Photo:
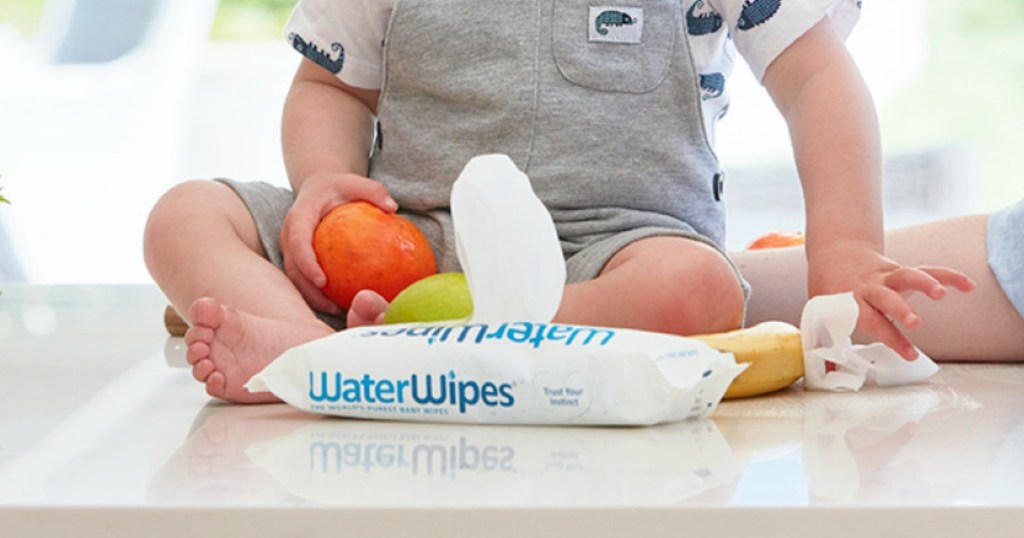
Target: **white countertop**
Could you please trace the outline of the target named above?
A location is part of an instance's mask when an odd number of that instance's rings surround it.
[[[926,384],[842,394],[804,392],[799,386],[769,397],[723,402],[710,418],[648,428],[573,428],[473,426],[355,421],[309,415],[283,405],[236,406],[210,400],[184,367],[180,340],[167,338],[162,325],[164,299],[153,286],[22,286],[6,284],[0,297],[0,536],[259,536],[378,535],[454,536],[477,535],[699,536],[724,532],[763,536],[860,536],[865,535],[1022,536],[1024,527],[1024,365],[947,364]]]

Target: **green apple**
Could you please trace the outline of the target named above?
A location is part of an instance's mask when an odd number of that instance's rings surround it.
[[[390,324],[395,323],[420,322],[467,319],[472,313],[473,305],[465,275],[460,272],[445,272],[429,276],[410,285],[396,296],[385,312],[384,323]]]

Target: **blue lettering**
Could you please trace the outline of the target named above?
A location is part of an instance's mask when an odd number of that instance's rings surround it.
[[[428,344],[434,345],[435,341],[444,342],[448,339],[453,329],[452,327],[442,327],[444,326],[435,328],[433,332],[429,335]]]
[[[469,408],[481,403],[489,407],[511,407],[515,402],[511,383],[499,384],[489,381],[481,383],[474,380],[458,381],[454,371],[438,376],[413,374],[407,379],[376,379],[366,372],[359,378],[343,376],[341,372],[309,372],[309,397],[312,402],[343,402],[347,404],[369,403],[392,404],[403,404],[411,390],[411,399],[417,403],[426,406],[457,406],[461,414]],[[334,405],[331,409],[346,409]],[[433,412],[449,413],[442,409]]]
[[[481,391],[479,386],[475,381],[459,382],[459,408],[461,413],[465,413],[467,406],[476,404],[479,400]]]
[[[488,382],[481,387],[481,399],[485,405],[492,407],[498,404],[493,398],[498,395],[498,387],[494,383]]]
[[[588,346],[592,345],[605,346],[615,337],[615,330],[603,328],[556,325],[520,321],[509,323],[503,323],[493,327],[485,323],[454,325],[418,325],[410,327],[370,330],[364,332],[356,333],[354,337],[393,337],[401,335],[424,338],[427,345],[449,341],[453,331],[457,331],[454,343],[480,344],[487,340],[505,340],[519,344],[528,343],[537,349],[547,341],[562,341],[565,346]],[[458,389],[450,383],[446,388],[446,396],[451,397],[451,389]],[[369,397],[369,393],[364,392],[362,399]]]
[[[568,336],[572,334],[573,328],[569,326],[559,325],[552,325],[548,331],[546,339],[555,341],[560,340],[565,340]]]
[[[615,333],[613,330],[607,329],[602,329],[590,327],[574,327],[571,334],[566,341],[567,346],[572,344],[578,336],[582,333],[586,334],[582,345],[589,345],[592,339],[593,339],[599,334],[603,333],[604,339],[597,344],[603,346],[611,340]]]
[[[487,339],[499,339],[503,338],[508,325],[507,323],[503,323],[498,326],[495,330],[486,336]]]
[[[410,380],[397,380],[396,385],[397,399],[398,403],[404,403],[405,399],[405,394],[410,385]]]
[[[545,340],[545,329],[548,327],[544,324],[538,324],[537,329],[534,334],[530,341],[533,344],[534,348],[539,348],[540,344]]]
[[[364,374],[362,380],[363,392],[366,403],[377,403],[374,399],[371,391],[375,383],[375,381],[371,378],[369,374]]]
[[[309,396],[312,401],[317,402],[329,401],[330,402],[337,402],[341,397],[340,393],[341,377],[341,373],[335,373],[335,394],[330,394],[328,384],[328,372],[321,372],[320,379],[321,380],[319,394],[316,390],[314,372],[309,371]]]
[[[382,403],[394,403],[395,399],[393,396],[395,391],[395,384],[391,381],[386,379],[382,379],[375,385],[375,394],[378,401]]]
[[[499,386],[499,392],[504,399],[498,404],[505,408],[513,406],[515,402],[514,397],[511,392],[512,386],[509,384],[503,384]]]
[[[405,335],[415,337],[427,336],[433,331],[437,329],[434,327],[427,326],[425,327],[417,327],[409,328]]]
[[[473,329],[477,329],[477,334],[473,340],[476,343],[481,343],[489,327],[485,324],[468,324],[464,326],[456,342],[462,343]]]
[[[438,392],[437,396],[434,396],[433,392],[432,377],[428,373],[425,377],[425,393],[422,397],[419,390],[419,385],[417,381],[417,374],[411,375],[412,397],[417,403],[424,404],[429,404],[440,405],[444,403],[446,399],[446,385],[444,375],[440,376]]]
[[[344,401],[348,403],[356,403],[361,402],[360,393],[360,385],[357,379],[347,378],[340,383],[343,388],[341,396]],[[340,380],[340,374],[338,376]]]
[[[528,340],[532,332],[532,323],[526,322],[516,322],[508,332],[508,339],[517,343],[521,343]]]
[[[455,375],[453,371],[449,373],[449,386],[450,404],[455,406],[457,394],[456,389]]]

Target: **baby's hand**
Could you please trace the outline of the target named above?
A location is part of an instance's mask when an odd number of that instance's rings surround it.
[[[897,324],[911,330],[920,326],[921,320],[907,301],[907,297],[915,292],[924,294],[933,300],[940,300],[947,294],[947,286],[963,292],[974,290],[975,282],[962,272],[944,267],[911,267],[901,265],[868,248],[847,248],[834,250],[826,256],[819,255],[811,267],[809,289],[812,295],[852,291],[861,310],[856,328],[895,350],[907,360],[914,360],[919,353]]]
[[[349,201],[360,200],[367,201],[390,213],[397,210],[397,205],[382,184],[369,178],[352,174],[334,174],[312,177],[303,182],[294,202],[286,217],[282,227],[280,242],[284,260],[285,272],[310,306],[317,310],[339,315],[343,309],[323,294],[322,289],[327,283],[326,276],[319,264],[312,246],[315,229],[324,216],[334,208]]]

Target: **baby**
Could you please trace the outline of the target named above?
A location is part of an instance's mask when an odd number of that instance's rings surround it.
[[[807,208],[805,296],[852,291],[860,306],[859,330],[912,360],[917,352],[902,329],[916,329],[923,321],[906,296],[945,297],[947,286],[969,292],[975,282],[960,271],[938,266],[905,265],[886,255],[880,197],[880,148],[875,108],[842,40],[860,12],[854,0],[757,1],[733,0],[662,0],[593,6],[590,1],[476,0],[400,2],[396,0],[300,0],[287,27],[290,44],[303,55],[284,108],[282,139],[291,190],[260,183],[191,181],[175,187],[157,203],[146,229],[146,261],[154,278],[191,326],[186,339],[193,373],[211,395],[237,402],[271,401],[272,395],[246,393],[242,385],[285,349],[347,327],[377,322],[388,304],[378,295],[364,289],[346,312],[322,294],[326,279],[310,246],[315,225],[332,207],[359,199],[412,219],[430,240],[442,271],[458,270],[448,204],[451,184],[471,156],[504,152],[526,173],[555,222],[569,274],[556,322],[634,328],[686,335],[731,330],[744,324],[751,289],[742,268],[724,252],[723,175],[711,146],[715,125],[728,108],[726,85],[737,48],[788,122]]]

